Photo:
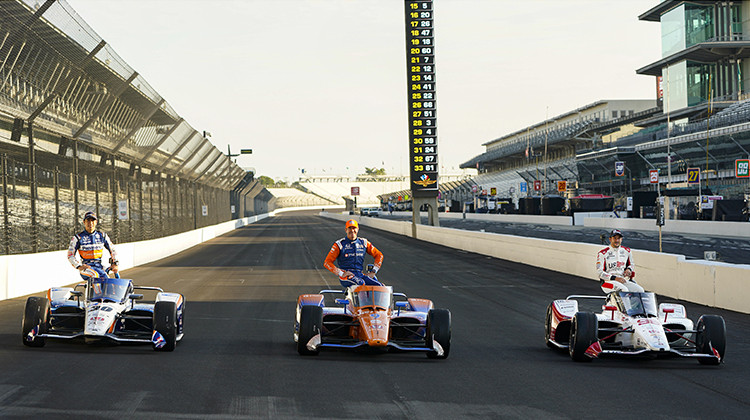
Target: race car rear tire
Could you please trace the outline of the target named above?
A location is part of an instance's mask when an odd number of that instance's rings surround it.
[[[319,352],[319,347],[312,350],[307,347],[307,344],[316,336],[320,337],[322,329],[323,308],[316,305],[306,305],[301,308],[300,313],[299,337],[297,343],[297,350],[300,355],[317,355]]]
[[[161,301],[154,304],[153,323],[153,329],[159,333],[163,338],[165,342],[163,346],[157,347],[156,342],[151,345],[155,351],[172,351],[176,348],[177,326],[176,302]]]
[[[590,345],[598,340],[598,321],[596,315],[591,312],[577,312],[574,317],[571,323],[569,350],[570,355],[573,360],[577,362],[589,362],[593,359],[585,354]]]
[[[717,365],[724,361],[726,345],[726,328],[724,319],[720,316],[716,315],[703,315],[698,321],[696,329],[698,331],[696,339],[696,351],[701,354],[713,354],[712,348],[716,350],[719,354],[720,358],[711,357],[705,358],[697,358],[701,364],[712,365]]]
[[[26,302],[25,306],[24,315],[22,322],[22,340],[24,345],[31,347],[44,347],[46,338],[37,336],[40,334],[46,334],[48,331],[49,322],[50,304],[48,298],[38,297],[29,297]],[[38,329],[34,337],[29,340],[29,335],[38,325]]]
[[[437,351],[427,351],[427,358],[433,358],[446,359],[450,352],[451,330],[451,314],[449,310],[445,309],[430,309],[427,316],[426,341],[427,348],[434,348],[434,340],[443,348],[443,354],[439,355]]]
[[[547,308],[545,323],[545,343],[548,348],[556,348],[556,346],[551,343],[551,334],[552,312],[552,303]]]

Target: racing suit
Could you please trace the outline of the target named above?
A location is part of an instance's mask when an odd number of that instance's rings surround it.
[[[345,237],[336,241],[332,246],[324,262],[323,266],[333,273],[339,276],[342,287],[365,284],[370,285],[383,285],[375,277],[371,278],[363,273],[365,253],[373,256],[375,260],[374,267],[375,274],[380,268],[384,257],[382,253],[365,238],[358,238],[351,240]],[[354,277],[350,279],[343,277],[345,270],[353,273]],[[338,268],[334,265],[334,261],[338,264]]]
[[[620,246],[616,248],[610,246],[598,252],[596,262],[596,268],[601,285],[602,290],[606,293],[617,291],[642,292],[645,290],[632,279],[635,277],[635,269],[632,254],[630,248]],[[615,281],[615,277],[623,277],[626,281],[622,283]],[[625,277],[624,272],[628,267],[631,271],[630,277]]]
[[[99,231],[89,233],[85,230],[73,236],[70,243],[67,255],[69,261],[76,269],[83,264],[89,265],[91,269],[97,272],[99,276],[104,278],[108,277],[101,262],[103,251],[106,247],[110,254],[110,264],[117,264],[117,257],[112,243],[107,234]],[[84,280],[88,280],[89,276],[80,275]],[[80,256],[82,261],[79,261],[76,251]]]

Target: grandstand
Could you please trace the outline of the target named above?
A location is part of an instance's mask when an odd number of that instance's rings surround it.
[[[373,181],[358,181],[347,178],[334,178],[328,181],[318,179],[300,182],[300,186],[305,189],[308,193],[325,199],[332,203],[343,205],[345,202],[344,197],[353,198],[351,194],[352,187],[359,187],[359,195],[357,198],[358,205],[380,204],[379,195],[385,194],[390,192],[404,189],[408,187],[408,180],[404,179],[397,181],[385,181],[381,182]]]
[[[272,196],[276,198],[275,204],[276,208],[299,207],[321,206],[325,206],[333,204],[339,204],[328,199],[294,188],[267,188],[267,190]]]

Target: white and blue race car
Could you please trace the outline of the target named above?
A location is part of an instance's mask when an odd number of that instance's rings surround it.
[[[82,337],[88,343],[107,341],[118,343],[138,343],[151,344],[155,351],[174,351],[177,342],[183,338],[185,299],[180,293],[166,293],[159,287],[134,286],[132,280],[117,278],[91,278],[85,283],[79,284],[72,288],[49,288],[46,297],[29,297],[26,302],[22,325],[22,336],[23,344],[30,347],[43,347],[47,339],[71,339]],[[137,290],[148,290],[157,292],[154,303],[137,303],[145,296],[133,292]]]

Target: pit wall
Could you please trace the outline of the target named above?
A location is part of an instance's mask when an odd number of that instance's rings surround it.
[[[665,296],[709,306],[746,313],[750,313],[750,289],[747,285],[750,274],[750,266],[700,260],[686,260],[684,256],[647,251],[632,250],[636,266],[637,280],[645,289]],[[549,240],[421,225],[417,225],[416,234],[417,239],[449,247],[573,275],[596,281],[595,261],[597,252],[604,247],[599,245]],[[353,218],[362,225],[406,236],[412,236],[412,225],[410,221],[397,221],[332,213],[320,212],[321,216],[344,221]],[[619,226],[609,223],[605,228],[610,229]],[[623,229],[637,229],[623,226]],[[612,218],[605,221],[612,223]]]

